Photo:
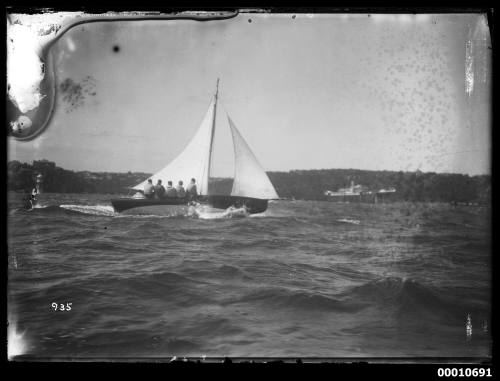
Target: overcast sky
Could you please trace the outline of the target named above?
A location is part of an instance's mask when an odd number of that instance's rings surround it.
[[[133,21],[84,24],[69,30],[51,49],[55,61],[58,90],[57,107],[50,126],[41,136],[30,142],[19,142],[9,137],[9,160],[29,161],[44,158],[54,161],[61,167],[74,170],[155,172],[163,167],[183,149],[200,125],[215,89],[216,79],[220,78],[220,102],[217,119],[215,175],[230,176],[233,170],[231,140],[226,117],[227,111],[266,171],[287,171],[293,169],[347,168],[378,170],[430,171],[481,174],[490,172],[490,40],[485,15],[458,15],[278,15],[249,14],[223,21]]]

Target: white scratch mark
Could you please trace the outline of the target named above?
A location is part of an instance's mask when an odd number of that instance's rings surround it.
[[[466,331],[467,339],[470,340],[472,333],[472,326],[470,314],[467,315],[466,327]]]
[[[472,40],[469,39],[466,43],[466,47],[465,68],[465,90],[468,96],[471,96],[473,90],[474,84],[474,60],[473,45]]]

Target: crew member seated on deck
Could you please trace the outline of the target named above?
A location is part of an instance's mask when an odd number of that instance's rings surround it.
[[[176,189],[172,186],[172,181],[168,181],[168,183],[165,194],[167,196],[165,197],[173,198],[177,197],[177,193]]]
[[[144,194],[146,198],[150,199],[154,197],[154,187],[152,181],[152,179],[148,179],[148,181],[144,187]]]
[[[156,198],[160,199],[164,197],[165,193],[165,189],[163,185],[162,184],[162,180],[159,179],[154,187],[154,193]]]
[[[186,192],[183,186],[183,182],[181,179],[178,183],[178,185],[176,187],[177,197],[182,198],[184,198],[186,196]]]
[[[196,179],[192,178],[190,184],[189,183],[186,190],[189,201],[190,200],[196,199],[196,198],[198,195],[197,191],[197,187],[195,183]]]

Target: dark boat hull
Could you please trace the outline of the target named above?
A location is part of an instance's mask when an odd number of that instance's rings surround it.
[[[238,208],[245,206],[249,214],[262,213],[268,208],[268,200],[245,197],[220,195],[200,196],[196,201],[203,204],[207,204],[214,208],[221,209],[226,209],[232,206]],[[115,211],[119,213],[130,210],[135,209],[154,211],[157,208],[162,208],[165,206],[188,206],[190,201],[178,198],[150,199],[118,198],[120,199],[112,199],[111,203]]]
[[[145,199],[123,198],[113,199],[112,198],[111,203],[113,207],[116,212],[120,213],[124,211],[136,208],[141,208],[158,206],[171,205],[187,205],[187,200],[185,199],[176,198],[152,199]]]

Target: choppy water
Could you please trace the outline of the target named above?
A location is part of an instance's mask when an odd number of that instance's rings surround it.
[[[162,216],[115,216],[106,195],[44,195],[41,208],[30,211],[16,210],[20,195],[10,194],[8,221],[9,271],[8,296],[10,353],[41,357],[93,357],[242,356],[338,357],[349,356],[491,356],[491,257],[489,209],[441,204],[344,204],[304,201],[272,203],[262,215],[246,216],[240,211],[212,213],[205,210],[191,210],[184,215]],[[72,303],[70,311],[54,311],[51,303]],[[471,331],[466,328],[467,314],[471,320]]]

